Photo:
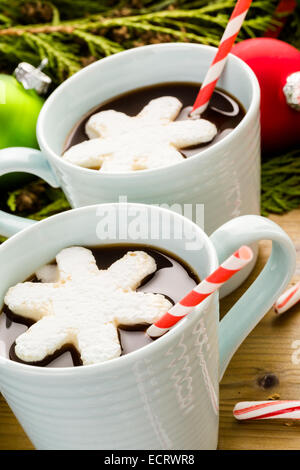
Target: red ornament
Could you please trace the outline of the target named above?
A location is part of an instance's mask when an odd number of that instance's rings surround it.
[[[265,153],[278,153],[299,145],[300,143],[300,52],[294,47],[280,40],[271,38],[254,38],[240,42],[233,47],[232,52],[246,62],[252,69],[255,73],[260,84],[261,92],[261,116],[262,148]],[[287,82],[288,77],[297,72],[299,73],[291,79],[299,77],[298,84],[294,84],[293,104],[289,104],[286,95],[283,90]]]

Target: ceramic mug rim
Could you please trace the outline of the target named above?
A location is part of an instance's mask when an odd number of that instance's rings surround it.
[[[152,45],[148,45],[123,51],[101,59],[91,64],[80,70],[70,77],[55,90],[46,101],[40,112],[37,123],[37,138],[41,149],[51,156],[57,164],[70,169],[81,174],[98,175],[97,178],[138,178],[142,175],[156,176],[158,172],[161,173],[168,173],[171,168],[180,169],[181,165],[186,165],[190,164],[196,160],[205,159],[235,138],[236,134],[244,129],[252,119],[259,107],[260,101],[260,88],[256,76],[250,67],[238,57],[230,53],[227,60],[234,62],[245,71],[250,81],[252,94],[250,106],[245,115],[238,125],[227,135],[221,140],[201,152],[174,164],[163,167],[138,171],[131,171],[115,173],[104,173],[98,172],[92,169],[85,168],[74,165],[62,159],[59,155],[54,152],[48,144],[43,131],[45,118],[49,108],[55,100],[58,100],[68,86],[79,80],[84,80],[86,74],[92,73],[103,63],[112,63],[119,60],[120,54],[128,56],[142,54],[144,50],[171,49],[178,47],[190,49],[217,50],[216,47],[200,44],[182,43],[165,43]]]
[[[79,367],[70,366],[68,367],[51,368],[35,366],[16,362],[0,355],[0,371],[2,366],[8,366],[12,369],[16,369],[20,373],[33,375],[54,376],[77,376],[81,374],[93,374],[96,370],[100,373],[108,369],[113,370],[143,357],[145,349],[149,350],[162,349],[165,344],[170,341],[171,335],[174,337],[180,335],[185,323],[188,319],[186,318],[181,321],[171,330],[168,333],[152,343],[146,345],[141,348],[130,353],[99,364],[92,364]],[[67,219],[75,217],[78,213],[85,212],[93,212],[99,206],[103,207],[120,206],[125,203],[105,203],[103,204],[95,204],[66,211],[52,216],[28,227],[15,234],[3,243],[0,247],[0,259],[2,253],[9,246],[19,242],[23,237],[32,232],[62,219],[67,223]],[[151,206],[151,209],[166,213],[178,220],[193,226],[204,242],[202,249],[206,249],[210,265],[210,274],[218,265],[217,255],[214,245],[206,233],[196,224],[182,215],[174,212],[166,208]],[[201,304],[204,306],[218,298],[218,292],[215,292]],[[149,209],[149,205],[141,203],[129,203],[125,205]]]

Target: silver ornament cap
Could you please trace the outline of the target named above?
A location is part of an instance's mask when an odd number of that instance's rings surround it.
[[[293,73],[287,77],[287,80],[285,85],[283,88],[283,92],[286,98],[287,104],[297,111],[300,111],[300,71]]]
[[[36,90],[39,95],[42,95],[46,93],[51,82],[51,78],[41,71],[48,63],[48,59],[44,58],[38,67],[35,67],[30,64],[26,62],[23,62],[18,65],[14,72],[16,79],[23,85],[26,90],[32,89]]]

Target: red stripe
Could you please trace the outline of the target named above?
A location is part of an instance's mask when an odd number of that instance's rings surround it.
[[[229,279],[236,273],[241,270],[239,269],[234,270],[230,270],[223,268],[221,265],[218,269],[207,278],[206,279],[207,282],[216,283],[222,283]]]
[[[218,50],[211,65],[213,65],[227,57],[227,56],[231,50],[234,42],[239,32],[238,30],[235,34],[226,39],[222,42],[221,42]]]
[[[280,415],[285,414],[291,412],[300,410],[300,406],[297,406],[293,407],[280,410],[275,411],[261,415],[257,417],[246,418],[248,419],[246,420],[254,420],[271,417]]]
[[[166,328],[170,328],[177,323],[180,319],[184,318],[185,315],[176,317],[168,313],[167,313],[153,325],[157,326],[156,327],[164,329]]]
[[[184,306],[187,307],[191,307],[195,306],[205,299],[211,294],[209,293],[199,293],[193,290],[182,299],[179,303]]]
[[[214,90],[219,77],[217,79],[200,89],[193,107],[193,111],[209,101],[212,94]]]
[[[293,296],[298,290],[299,288],[298,284],[295,289],[282,301],[282,303],[276,305],[276,308],[281,308],[286,305],[286,304]]]
[[[254,411],[267,407],[276,405],[281,404],[290,403],[288,402],[283,400],[281,401],[275,400],[277,401],[266,403],[260,403],[256,405],[252,405],[249,407],[244,408],[239,410],[235,410],[234,413],[234,415],[239,415],[244,414],[249,412]]]
[[[200,89],[193,107],[193,111],[209,101],[219,78],[218,76],[215,80],[209,83]],[[231,49],[236,37],[238,33],[235,34],[220,44],[219,48],[210,67],[216,63],[222,60],[227,56]]]
[[[238,16],[246,11],[250,8],[252,1],[253,0],[238,0],[238,1],[233,11],[229,21],[234,18]]]

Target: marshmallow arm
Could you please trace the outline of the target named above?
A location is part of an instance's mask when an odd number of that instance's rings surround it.
[[[153,146],[152,150],[148,156],[148,168],[157,168],[161,167],[168,166],[181,162],[184,158],[180,152],[180,151],[175,148],[171,145],[164,143],[166,144]]]
[[[121,300],[117,309],[115,310],[114,315],[115,320],[118,325],[125,325],[148,324],[154,323],[172,307],[172,305],[162,294],[157,294],[138,292],[131,292],[129,293],[123,294],[127,298],[123,297],[123,301]]]
[[[85,129],[87,134],[90,139],[94,139],[99,137],[104,138],[110,137],[114,135],[118,136],[125,132],[129,131],[133,127],[131,118],[123,113],[112,110],[107,110],[95,114],[91,116],[87,122]]]
[[[160,121],[162,123],[166,124],[171,121],[175,119],[178,115],[182,107],[182,103],[176,98],[171,96],[166,96],[151,100],[142,110],[137,116],[137,118],[141,118],[144,120],[156,122]]]
[[[128,172],[133,170],[134,163],[136,159],[131,157],[133,156],[123,151],[118,151],[114,153],[113,158],[109,158],[104,161],[99,171],[105,173],[105,172],[112,173],[119,173]]]
[[[152,144],[145,145],[145,148],[137,148],[131,152],[126,149],[122,149],[114,154],[114,158],[105,160],[99,172],[119,173],[122,172],[137,171],[147,169],[152,169],[160,167],[167,166],[177,163],[183,160],[184,158],[178,150],[166,142],[162,142],[158,144],[152,141]]]
[[[56,257],[58,268],[60,281],[66,279],[73,280],[82,280],[83,282],[91,275],[96,275],[99,271],[94,257],[91,250],[81,247],[76,247],[76,246],[61,250]]]
[[[91,140],[87,140],[73,146],[69,149],[63,154],[62,158],[67,161],[78,166],[93,169],[99,169],[107,156],[112,154],[114,150],[114,142],[110,139],[104,139],[96,138]]]
[[[129,289],[136,289],[140,285],[142,280],[147,276],[155,272],[156,270],[156,264],[153,258],[146,253],[141,251],[135,251],[133,252],[129,252],[110,266],[107,271],[112,278],[114,283],[120,288],[124,290]]]
[[[180,148],[186,148],[195,145],[211,141],[215,136],[217,134],[217,130],[215,125],[208,121],[203,119],[198,119],[196,120],[191,120],[179,121],[171,123],[165,127],[166,136],[175,147]]]
[[[57,266],[52,264],[48,264],[41,267],[36,270],[35,274],[38,280],[44,283],[50,283],[57,282],[59,279],[59,272]]]
[[[34,362],[43,360],[47,356],[52,354],[66,344],[73,342],[73,337],[69,330],[62,327],[54,316],[49,316],[43,318],[33,325],[24,333],[17,338],[16,341],[15,351],[17,356],[22,360],[28,362]]]
[[[11,311],[16,314],[32,320],[37,321],[47,314],[48,316],[52,309],[52,297],[55,293],[55,289],[53,284],[43,283],[36,283],[27,282],[23,283],[20,283],[10,288],[5,297],[4,301]]]
[[[119,342],[116,326],[112,323],[107,323],[105,324],[95,324],[80,330],[77,335],[77,342],[76,347],[79,352],[84,365],[99,363],[121,356],[121,348]]]

